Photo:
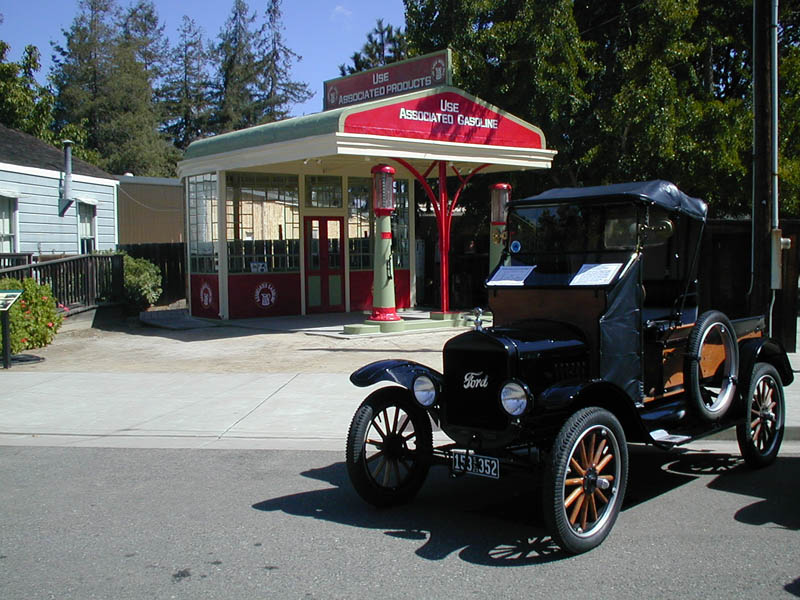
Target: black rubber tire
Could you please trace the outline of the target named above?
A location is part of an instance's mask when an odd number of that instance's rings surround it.
[[[781,378],[774,366],[767,363],[756,363],[749,380],[748,390],[746,395],[745,422],[736,426],[737,439],[741,454],[747,464],[755,469],[770,465],[776,459],[783,439],[785,423],[785,397]]]
[[[353,417],[348,433],[346,451],[346,464],[349,477],[356,491],[362,499],[378,508],[405,503],[411,500],[423,485],[432,461],[432,433],[430,420],[426,412],[414,402],[408,391],[402,388],[391,387],[377,390],[364,400]]]
[[[709,422],[715,422],[722,418],[733,403],[736,396],[736,390],[738,370],[738,345],[734,328],[726,315],[719,311],[711,310],[702,314],[688,336],[684,373],[685,389],[691,406],[697,416]],[[721,372],[715,373],[710,377],[702,372],[703,360],[714,351],[709,349],[717,340],[723,347],[725,357]],[[715,387],[719,383],[719,392]]]
[[[590,407],[576,411],[562,427],[544,466],[542,492],[544,519],[553,540],[567,553],[578,554],[591,550],[603,542],[611,530],[619,513],[626,489],[628,473],[628,453],[624,432],[617,418],[607,410],[597,407]],[[586,451],[586,441],[591,451]]]

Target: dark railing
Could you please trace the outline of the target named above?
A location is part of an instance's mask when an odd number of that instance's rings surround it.
[[[33,262],[33,253],[0,253],[0,269],[13,267],[30,264]]]
[[[123,255],[101,255],[97,254],[57,259],[14,267],[0,269],[0,279],[8,277],[20,280],[30,277],[34,279],[40,284],[49,284],[57,302],[69,308],[82,307],[92,307],[102,302],[113,302],[122,300],[124,279]]]

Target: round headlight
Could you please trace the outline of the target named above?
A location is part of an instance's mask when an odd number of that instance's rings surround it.
[[[505,384],[502,388],[500,394],[501,403],[503,410],[511,416],[517,417],[523,414],[527,408],[529,399],[527,391],[523,385],[514,381],[512,381]]]
[[[436,389],[435,385],[431,379],[424,375],[420,375],[413,381],[413,393],[416,400],[422,407],[428,407],[435,403],[436,397]]]

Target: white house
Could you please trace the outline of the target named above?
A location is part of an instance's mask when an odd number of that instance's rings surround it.
[[[117,195],[119,182],[113,176],[82,160],[66,158],[67,152],[52,146],[33,136],[0,125],[0,253],[32,253],[36,255],[84,254],[96,250],[111,250],[116,248],[118,233]]]

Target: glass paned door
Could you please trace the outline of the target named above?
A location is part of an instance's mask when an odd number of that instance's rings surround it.
[[[344,311],[344,294],[343,219],[334,217],[306,217],[304,221],[306,282],[306,300],[307,312],[331,312]]]

